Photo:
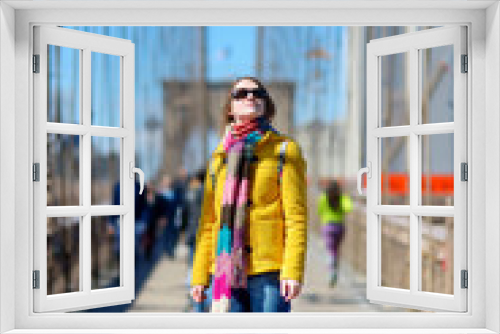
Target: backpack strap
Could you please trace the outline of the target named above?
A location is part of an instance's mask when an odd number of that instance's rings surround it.
[[[212,163],[209,164],[209,171],[212,183],[212,188],[214,192],[216,188],[216,180],[217,182],[216,173],[215,167],[212,159]],[[227,163],[227,159],[225,156],[221,161],[218,166],[218,169],[220,169],[223,165]]]
[[[283,171],[283,166],[285,162],[285,159],[286,147],[288,143],[286,140],[282,142],[280,146],[279,158],[278,169],[278,176],[279,182],[281,182]]]
[[[209,169],[211,180],[212,186],[212,190],[215,191],[215,181],[216,183],[215,173],[213,165],[213,163],[209,163]]]

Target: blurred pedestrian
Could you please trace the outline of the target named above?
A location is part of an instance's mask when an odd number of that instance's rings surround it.
[[[318,200],[318,213],[321,223],[322,233],[329,256],[329,283],[330,287],[334,287],[338,281],[339,251],[340,247],[345,235],[345,214],[352,211],[352,202],[349,196],[343,193],[340,184],[333,179],[328,186],[325,192],[321,194]]]
[[[213,154],[206,173],[202,211],[196,239],[191,293],[198,306],[197,311],[203,311],[202,301],[210,305],[212,312],[291,312],[291,300],[299,295],[303,282],[307,236],[306,164],[298,143],[288,136],[277,131],[270,123],[276,112],[272,99],[261,82],[254,77],[244,77],[235,81],[231,87],[223,110],[224,136]],[[283,169],[279,169],[279,151],[281,147],[286,147]],[[280,146],[286,141],[288,145]]]
[[[188,215],[188,223],[185,232],[185,242],[189,249],[188,259],[188,267],[191,268],[193,260],[196,240],[196,234],[201,213],[201,209],[203,202],[204,178],[206,172],[206,168],[202,168],[196,172],[190,180],[185,199],[186,201],[186,207]]]
[[[161,221],[166,219],[163,210],[164,205],[161,197],[158,195],[156,190],[153,185],[148,183],[144,190],[146,197],[145,206],[142,211],[141,220],[145,222],[146,227],[141,239],[141,244],[144,250],[145,255],[145,259],[149,261],[153,258],[154,248],[156,244],[157,238],[162,230]]]
[[[186,168],[182,167],[178,170],[176,177],[173,182],[173,187],[176,197],[178,206],[177,208],[176,225],[178,233],[177,237],[176,242],[178,242],[180,238],[180,233],[186,229],[188,222],[188,215],[189,215],[185,196],[189,185],[190,179]]]
[[[189,185],[185,194],[186,206],[186,210],[188,214],[188,222],[185,230],[184,239],[188,249],[188,259],[187,257],[188,270],[186,280],[186,286],[190,287],[192,272],[192,264],[195,250],[196,234],[201,213],[201,209],[203,202],[204,178],[206,171],[205,167],[197,171],[190,179]],[[192,309],[194,305],[192,298],[188,296],[188,310]]]
[[[160,184],[159,194],[161,197],[162,209],[166,218],[166,226],[164,230],[165,242],[165,248],[168,258],[175,258],[175,251],[177,244],[178,233],[178,229],[175,222],[177,211],[179,205],[177,196],[173,187],[173,182],[170,175],[165,174],[162,178]]]

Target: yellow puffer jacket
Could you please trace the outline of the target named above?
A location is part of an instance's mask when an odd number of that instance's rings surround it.
[[[247,274],[251,275],[272,270],[280,270],[280,279],[292,279],[303,283],[307,236],[307,208],[306,163],[298,144],[289,136],[268,131],[256,145],[254,154],[257,158],[252,164],[250,175],[249,195],[250,204],[247,210],[247,229],[245,244],[248,255]],[[212,155],[211,162],[215,171],[216,187],[214,192],[212,188],[212,181],[208,170],[205,179],[204,198],[201,216],[198,227],[191,285],[209,285],[209,273],[213,274],[215,268],[214,261],[216,252],[217,234],[220,226],[221,206],[226,169],[223,159],[226,155],[221,141]],[[278,178],[279,149],[282,140],[287,140],[281,185]]]

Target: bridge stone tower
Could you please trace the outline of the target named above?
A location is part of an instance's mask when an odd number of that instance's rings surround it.
[[[164,115],[163,130],[164,152],[158,152],[164,156],[162,166],[159,170],[160,175],[166,173],[172,175],[186,164],[183,157],[189,138],[197,133],[201,147],[207,147],[205,143],[208,131],[214,131],[220,135],[222,131],[222,109],[229,90],[233,81],[212,82],[202,86],[194,81],[186,81],[172,80],[163,82],[163,95]],[[290,82],[273,82],[265,84],[275,104],[277,111],[272,123],[279,131],[293,136],[295,128],[293,120],[294,96],[294,84]],[[207,152],[203,155],[203,148],[201,161],[207,161],[211,152]],[[188,166],[188,169],[194,170],[202,166]],[[206,91],[202,90],[206,87]]]

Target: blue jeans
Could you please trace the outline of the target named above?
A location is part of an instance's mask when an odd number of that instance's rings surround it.
[[[286,300],[280,293],[280,288],[279,271],[274,271],[255,275],[248,276],[247,284],[247,288],[242,288],[232,289],[231,293],[230,312],[290,312],[291,308],[291,302]],[[209,312],[211,305],[211,285],[205,291],[207,298],[200,303],[194,302],[194,312]],[[210,276],[210,282],[212,282],[212,276]]]

